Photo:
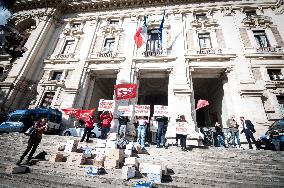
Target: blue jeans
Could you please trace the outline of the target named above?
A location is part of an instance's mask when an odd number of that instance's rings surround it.
[[[145,139],[146,127],[144,126],[139,125],[137,129],[138,130],[137,141],[141,146],[143,150],[144,146],[145,148]]]
[[[240,142],[240,136],[239,131],[235,132],[232,132],[232,136],[231,134],[232,140],[232,144],[235,146],[236,145],[235,140],[237,140],[237,144],[240,146],[241,145]]]
[[[108,127],[103,127],[101,133],[101,137],[102,139],[106,139],[107,138],[107,134],[110,130],[110,128]]]
[[[218,144],[217,147],[224,147],[225,145],[223,136],[219,135],[217,137]]]

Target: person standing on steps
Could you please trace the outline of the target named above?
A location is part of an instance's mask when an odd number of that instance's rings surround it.
[[[162,146],[164,146],[165,148],[165,136],[166,132],[167,118],[164,116],[158,116],[154,119],[158,122],[157,137],[157,148],[163,147]],[[161,147],[161,143],[162,145]]]
[[[138,116],[137,121],[138,125],[137,132],[137,140],[138,144],[140,144],[143,151],[145,148],[145,142],[146,130],[148,122],[148,118],[147,120],[146,118],[142,116]]]
[[[257,150],[259,150],[259,147],[253,135],[256,131],[255,132],[254,126],[250,120],[245,120],[244,116],[242,116],[240,117],[242,128],[243,128],[241,132],[242,133],[240,134],[245,133],[246,138],[249,145],[249,149],[253,149],[251,141],[252,140],[255,145]]]
[[[187,151],[186,146],[187,133],[183,133],[185,134],[181,134],[179,135],[180,139],[180,142],[182,151]],[[180,115],[179,123],[180,122],[187,122],[184,115]]]
[[[113,117],[112,113],[108,111],[103,111],[103,112],[100,116],[100,118],[102,122],[102,130],[101,137],[102,139],[106,139],[107,138],[107,134],[108,134],[110,130],[111,124]]]
[[[83,135],[80,141],[81,142],[83,142],[85,138],[86,134],[87,135],[86,142],[89,142],[89,138],[91,134],[91,132],[94,127],[94,125],[95,121],[93,116],[88,116],[90,117],[86,118],[85,125],[85,127]]]
[[[241,146],[240,140],[239,127],[239,126],[236,121],[235,119],[235,115],[231,115],[231,118],[228,119],[226,123],[227,125],[230,129],[231,135],[231,139],[229,139],[233,142],[229,144],[233,144],[235,148],[236,146],[236,141],[234,140],[237,140],[238,148],[242,147]]]
[[[36,129],[35,133],[33,133],[30,137],[28,141],[28,145],[26,149],[20,158],[20,160],[15,164],[19,165],[21,164],[26,155],[30,152],[26,162],[28,165],[30,161],[38,146],[41,141],[43,132],[47,131],[48,125],[47,119],[45,118],[41,118],[34,124],[34,128]]]
[[[128,117],[126,116],[119,116],[118,121],[119,121],[118,134],[120,138],[125,137],[126,132],[126,128],[127,124],[129,121]]]

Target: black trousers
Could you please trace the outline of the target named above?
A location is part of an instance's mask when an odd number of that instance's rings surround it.
[[[259,148],[259,147],[254,137],[252,132],[248,131],[245,131],[245,135],[248,143],[249,145],[249,149],[250,149],[254,148],[252,146],[252,144],[251,139],[255,145],[258,150]]]
[[[162,144],[164,147],[165,143],[165,132],[166,134],[165,126],[163,125],[158,125],[157,136],[157,141],[156,139],[157,143],[157,146],[160,146]]]
[[[28,145],[26,149],[20,159],[21,162],[24,158],[29,152],[31,149],[31,151],[28,157],[27,161],[30,161],[38,146],[41,141],[41,139],[34,137],[30,137],[28,143]]]
[[[83,142],[85,138],[86,134],[87,135],[86,142],[90,141],[89,140],[90,134],[91,136],[91,130],[94,128],[85,128],[84,131],[83,135],[80,142]]]
[[[186,143],[187,135],[182,135],[181,133],[180,137],[180,141],[181,145],[182,148],[186,148]]]

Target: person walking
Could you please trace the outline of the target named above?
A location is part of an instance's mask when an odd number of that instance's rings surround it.
[[[138,144],[140,144],[143,151],[145,148],[145,144],[146,128],[147,128],[148,120],[143,116],[138,116],[137,121],[138,125],[137,132],[137,140]]]
[[[249,145],[249,149],[253,149],[251,141],[252,140],[255,145],[257,150],[259,150],[259,147],[253,135],[256,131],[255,132],[254,126],[250,120],[244,120],[246,119],[242,116],[240,117],[242,128],[243,128],[241,132],[242,133],[240,134],[245,133],[246,138]]]
[[[83,142],[85,138],[86,134],[87,135],[86,142],[89,142],[89,138],[91,134],[92,129],[93,131],[95,121],[93,116],[88,116],[90,117],[86,118],[85,125],[85,127],[83,135],[80,141],[81,142]],[[82,119],[81,121],[83,121]]]
[[[236,147],[236,141],[237,139],[238,148],[241,148],[240,138],[239,129],[239,125],[237,123],[235,119],[235,115],[231,115],[231,116],[227,121],[226,123],[229,128],[230,128],[231,135],[231,139],[229,139],[233,142],[231,144],[235,145],[233,146]]]
[[[26,149],[20,158],[20,160],[15,164],[19,165],[21,164],[26,155],[30,152],[30,153],[27,159],[26,163],[29,164],[29,163],[32,158],[32,157],[41,141],[43,132],[47,131],[48,123],[46,118],[40,118],[33,126],[36,130],[30,137],[28,141],[28,145]]]
[[[180,142],[182,151],[187,151],[186,146],[187,133],[183,133],[185,134],[181,134],[179,135],[180,139]],[[187,122],[184,115],[180,115],[179,123],[180,122]]]
[[[112,113],[107,111],[103,111],[103,112],[100,116],[100,118],[102,122],[102,130],[101,137],[102,139],[106,139],[107,138],[107,134],[108,134],[110,130],[111,124],[113,117]]]

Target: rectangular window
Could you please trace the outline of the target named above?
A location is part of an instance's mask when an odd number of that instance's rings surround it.
[[[263,48],[269,47],[269,45],[270,47],[269,42],[265,33],[265,31],[261,30],[257,31],[253,31],[254,37],[257,43],[258,47]]]
[[[73,28],[79,29],[81,25],[81,23],[73,23],[72,25],[72,29]]]
[[[64,72],[60,71],[57,71],[53,72],[51,79],[52,80],[61,80],[62,74]]]
[[[284,96],[277,96],[277,98],[280,108],[280,112],[281,110],[282,115],[284,115]]]
[[[257,15],[256,12],[256,10],[246,10],[245,12],[246,16],[250,17],[256,15]]]
[[[50,107],[55,94],[55,92],[47,92],[45,93],[40,106],[41,107],[45,108]]]
[[[202,20],[206,19],[206,14],[204,13],[200,13],[195,15],[196,20]]]
[[[115,38],[106,38],[105,41],[103,51],[104,53],[113,52],[114,50],[114,48]]]
[[[146,51],[154,52],[158,52],[160,49],[160,37],[159,39],[160,31],[158,29],[155,29],[148,31],[148,38],[146,46]]]
[[[270,78],[270,80],[274,80],[275,81],[280,80],[284,80],[284,77],[281,72],[281,69],[268,69],[267,71]]]
[[[75,46],[75,40],[66,40],[66,42],[65,43],[62,51],[61,54],[69,54],[74,52]]]
[[[110,20],[109,24],[110,23],[111,24],[118,25],[119,23],[119,21],[117,20]]]
[[[198,34],[199,44],[201,49],[212,48],[210,36],[210,33],[200,33]]]

